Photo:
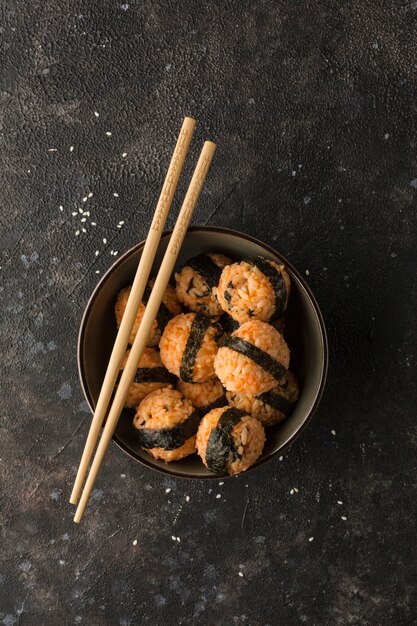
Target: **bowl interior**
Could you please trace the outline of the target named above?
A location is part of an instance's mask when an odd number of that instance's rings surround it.
[[[300,384],[300,398],[292,415],[281,424],[267,430],[267,440],[262,455],[253,468],[283,449],[300,432],[316,407],[322,391],[327,363],[327,352],[324,328],[320,313],[309,291],[301,277],[285,258],[267,246],[245,235],[221,229],[195,227],[188,231],[178,259],[176,269],[180,267],[190,258],[203,252],[214,251],[222,252],[233,259],[240,259],[246,256],[261,255],[285,263],[292,281],[292,290],[287,311],[285,336],[291,351],[291,368]],[[124,287],[132,283],[142,250],[142,244],[138,244],[117,261],[103,277],[94,292],[87,306],[81,325],[78,350],[80,377],[87,401],[93,410],[96,404],[116,333],[114,305],[118,292]],[[113,438],[121,448],[137,460],[156,469],[179,476],[191,478],[213,478],[213,474],[205,468],[196,454],[177,462],[166,463],[156,460],[138,446],[132,422],[131,411],[123,411]],[[152,272],[153,276],[159,267],[169,239],[169,233],[162,237]]]

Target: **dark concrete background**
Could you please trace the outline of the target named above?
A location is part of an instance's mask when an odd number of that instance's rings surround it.
[[[0,204],[1,292],[1,527],[0,624],[11,626],[72,624],[130,626],[141,624],[255,625],[416,625],[416,324],[417,56],[417,3],[359,0],[349,2],[282,0],[201,2],[4,0],[1,9],[1,200]],[[273,245],[306,274],[327,320],[331,351],[331,367],[326,394],[312,425],[285,455],[253,473],[222,485],[167,479],[133,463],[112,444],[83,524],[75,527],[68,499],[90,419],[77,379],[76,339],[83,308],[101,273],[115,260],[110,251],[123,252],[145,236],[183,115],[192,114],[200,120],[182,190],[204,137],[216,140],[219,147],[194,222],[238,228]],[[81,221],[80,207],[91,214]]]

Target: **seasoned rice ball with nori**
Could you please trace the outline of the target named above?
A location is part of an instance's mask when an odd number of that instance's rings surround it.
[[[165,292],[156,318],[152,326],[147,344],[149,346],[157,346],[159,342],[161,335],[168,321],[174,316],[181,312],[181,306],[176,295],[175,290],[172,285],[168,285]],[[154,279],[150,279],[144,292],[143,301],[140,305],[138,311],[129,340],[129,344],[133,344],[137,332],[148,300],[154,283]],[[131,289],[130,285],[119,292],[115,306],[115,311],[117,326],[119,327],[126,308]]]
[[[214,361],[215,372],[225,388],[229,391],[258,395],[272,389],[281,381],[289,365],[290,351],[283,337],[277,330],[267,323],[258,320],[254,320],[243,324],[229,336],[223,336],[220,342],[220,346]]]
[[[222,269],[232,261],[228,258],[220,253],[210,253],[201,254],[189,260],[175,276],[176,284],[176,291],[179,301],[192,311],[213,317],[221,315],[223,311],[212,291],[213,287],[217,287],[220,277]]]
[[[167,370],[163,365],[158,352],[154,348],[146,347],[140,359],[134,380],[129,389],[125,402],[126,408],[136,408],[146,395],[157,389],[168,386],[174,386],[176,382],[176,377]],[[127,361],[130,351],[128,350],[124,358],[121,369],[123,369]]]
[[[204,415],[214,408],[226,406],[227,402],[224,388],[218,378],[214,378],[202,383],[189,383],[179,380],[177,384],[177,389],[188,399],[192,402],[193,406],[199,409],[200,413]]]
[[[185,382],[199,383],[204,382],[215,376],[213,361],[218,349],[218,342],[221,331],[217,323],[205,316],[194,313],[180,314],[169,321],[163,333],[160,343],[160,353],[162,361],[166,368]]]
[[[265,427],[272,426],[282,421],[290,415],[298,398],[299,391],[295,376],[288,370],[284,377],[284,382],[268,391],[256,396],[228,391],[226,395],[230,405],[247,413],[260,420]]]
[[[200,423],[196,437],[197,452],[208,469],[219,475],[230,474],[238,474],[249,468],[258,458],[262,451],[265,440],[264,428],[259,420],[237,409],[226,406],[214,409],[204,416]]]
[[[169,388],[163,388],[148,394],[142,401],[137,409],[133,424],[136,429],[140,446],[157,459],[162,459],[168,462],[181,459],[195,452],[195,439],[200,419],[200,415],[190,402],[179,391]]]
[[[218,285],[213,291],[223,310],[239,323],[243,323],[252,319],[268,322],[271,319],[280,317],[286,308],[290,286],[290,280],[288,274],[283,265],[259,256],[228,265],[223,270]]]

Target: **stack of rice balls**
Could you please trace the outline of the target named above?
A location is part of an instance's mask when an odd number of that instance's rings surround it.
[[[284,318],[290,292],[290,280],[284,265],[260,256],[234,262],[218,252],[201,254],[189,260],[175,276],[175,286],[168,285],[157,317],[151,330],[146,348],[138,364],[137,372],[126,400],[126,407],[134,410],[133,426],[136,430],[139,445],[157,460],[176,461],[197,452],[205,466],[217,475],[238,474],[250,467],[261,455],[265,440],[265,429],[277,424],[289,416],[299,395],[297,380],[289,370],[290,351],[283,336]],[[130,291],[128,286],[118,294],[115,307],[116,321],[120,325]],[[153,282],[149,282],[130,337],[130,344],[134,341]]]

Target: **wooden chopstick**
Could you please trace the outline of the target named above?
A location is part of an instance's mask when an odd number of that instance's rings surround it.
[[[122,361],[126,351],[131,332],[143,295],[169,211],[185,161],[188,150],[197,121],[190,117],[186,117],[183,122],[157,205],[136,273],[127,304],[111,355],[96,407],[80,463],[70,499],[70,504],[77,504],[84,480],[87,474],[88,466],[93,454],[115,385]]]
[[[98,473],[123,408],[126,396],[135,374],[138,362],[144,350],[152,324],[156,316],[171,275],[190,221],[196,205],[217,145],[207,140],[204,145],[194,172],[169,243],[142,318],[141,323],[126,363],[118,386],[87,479],[74,518],[76,524],[81,521]]]

